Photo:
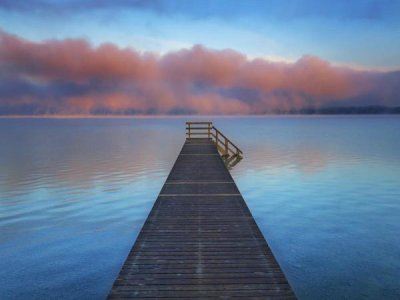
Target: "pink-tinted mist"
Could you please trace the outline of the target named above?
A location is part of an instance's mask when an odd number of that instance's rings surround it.
[[[109,43],[94,47],[84,39],[50,40],[42,42],[34,42],[0,31],[0,81],[4,83],[0,88],[0,109],[5,113],[14,107],[25,107],[33,113],[86,114],[95,112],[116,113],[164,114],[185,113],[216,114],[256,114],[329,105],[340,105],[354,99],[359,103],[363,103],[359,98],[370,95],[375,95],[374,104],[397,105],[399,100],[390,97],[398,84],[382,84],[385,73],[358,71],[349,68],[337,67],[317,57],[305,56],[293,63],[274,62],[261,59],[249,59],[244,54],[231,50],[211,50],[198,45],[191,48],[162,55],[151,53],[142,53],[133,49],[122,49],[113,44]],[[380,95],[386,95],[382,101],[378,100]]]

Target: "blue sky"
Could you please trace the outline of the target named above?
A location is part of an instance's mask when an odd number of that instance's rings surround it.
[[[370,1],[371,0],[335,1],[289,0],[285,1],[241,1],[237,0],[193,1],[186,0],[176,1],[41,1],[0,1],[0,26],[5,32],[13,33],[30,40],[57,39],[83,37],[96,45],[105,42],[111,42],[123,47],[131,47],[138,50],[164,53],[190,47],[196,44],[200,44],[212,49],[233,49],[249,56],[284,61],[294,61],[305,55],[314,55],[334,63],[356,67],[389,70],[400,68],[400,1],[396,0]]]

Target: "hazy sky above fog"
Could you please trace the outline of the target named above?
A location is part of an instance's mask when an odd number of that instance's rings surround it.
[[[162,1],[141,0],[135,1],[60,1],[38,0],[24,1],[0,0],[0,114],[19,113],[144,113],[266,113],[276,109],[283,110],[329,105],[399,105],[398,93],[400,62],[400,1],[387,0],[375,1],[364,0],[344,1],[278,0]]]

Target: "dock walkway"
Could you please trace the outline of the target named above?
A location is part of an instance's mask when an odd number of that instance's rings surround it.
[[[109,294],[110,299],[128,298],[179,299],[228,299],[232,298],[253,299],[296,299],[294,294],[250,212],[236,185],[217,150],[214,142],[209,139],[187,139],[141,231]]]

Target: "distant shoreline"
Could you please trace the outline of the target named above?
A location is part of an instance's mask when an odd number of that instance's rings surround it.
[[[335,107],[294,109],[287,111],[282,111],[278,110],[269,112],[264,114],[226,115],[211,114],[207,115],[195,114],[125,114],[102,113],[82,114],[59,114],[55,113],[45,114],[0,114],[0,118],[58,118],[62,119],[97,118],[170,118],[191,117],[195,118],[200,117],[252,117],[275,116],[296,116],[294,115],[303,116],[321,116],[338,115],[336,116],[345,115],[400,115],[400,106],[393,107],[377,106],[366,106],[362,107]]]

